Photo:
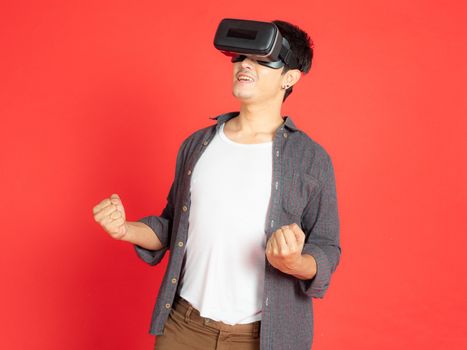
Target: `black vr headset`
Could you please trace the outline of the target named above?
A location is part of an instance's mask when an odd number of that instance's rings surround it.
[[[248,20],[232,19],[223,19],[220,23],[217,29],[214,40],[214,46],[223,53],[228,56],[232,57],[232,62],[237,62],[242,61],[247,57],[256,61],[261,65],[276,69],[283,67],[285,64],[289,67],[297,67],[297,59],[291,50],[288,42],[281,34],[277,26],[273,23]]]

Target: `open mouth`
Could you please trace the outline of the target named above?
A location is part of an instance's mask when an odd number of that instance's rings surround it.
[[[241,83],[253,83],[254,81],[254,79],[250,76],[246,74],[241,73],[237,75],[237,81]]]

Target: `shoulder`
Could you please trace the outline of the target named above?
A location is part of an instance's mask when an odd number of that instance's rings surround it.
[[[216,128],[216,124],[212,124],[212,125],[201,128],[192,132],[187,136],[184,138],[181,144],[180,149],[181,152],[184,152],[192,150],[198,145],[203,142],[206,141],[215,129]]]
[[[206,126],[194,131],[186,137],[182,144],[189,146],[194,144],[198,144],[201,142],[207,141],[212,137],[216,130],[218,125],[226,122],[232,118],[238,115],[239,113],[237,110],[232,112],[228,112],[217,115],[214,117],[208,117],[211,121],[211,125]]]
[[[298,129],[293,133],[294,139],[294,143],[298,145],[302,149],[304,154],[310,157],[310,161],[321,163],[326,163],[331,162],[331,157],[329,153],[323,145],[311,137],[303,130]]]
[[[297,129],[290,137],[290,142],[291,140],[294,155],[292,157],[296,158],[298,154],[300,164],[301,172],[305,174],[309,178],[311,178],[321,186],[323,186],[334,178],[334,169],[332,160],[330,154],[324,146],[311,137],[304,130]]]

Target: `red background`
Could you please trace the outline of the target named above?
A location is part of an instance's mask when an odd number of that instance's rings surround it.
[[[284,106],[283,114],[292,116],[296,124],[330,152],[336,173],[341,225],[342,259],[324,299],[315,301],[315,350],[358,349],[467,349],[466,263],[467,155],[467,88],[466,5],[463,1],[346,0],[310,1],[161,2],[128,1],[76,1],[2,2],[0,6],[0,153],[1,228],[0,349],[152,349],[154,338],[148,334],[151,313],[167,260],[153,269],[139,260],[130,245],[110,239],[93,220],[92,207],[115,191],[122,197],[129,221],[161,212],[174,174],[176,152],[183,139],[195,130],[213,124],[209,117],[239,108],[231,93],[231,63],[212,47],[213,34],[221,17],[232,17],[265,20],[282,19],[293,22],[309,32],[315,43],[315,58],[309,75],[304,76]]]

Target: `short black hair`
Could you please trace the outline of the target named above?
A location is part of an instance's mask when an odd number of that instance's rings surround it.
[[[274,20],[273,22],[278,28],[282,36],[286,38],[290,45],[290,48],[297,58],[297,64],[293,66],[285,65],[282,74],[285,74],[289,70],[294,69],[298,69],[305,74],[310,71],[313,55],[313,42],[307,33],[296,25],[280,20]],[[292,93],[294,87],[290,87],[286,90],[283,101]]]

